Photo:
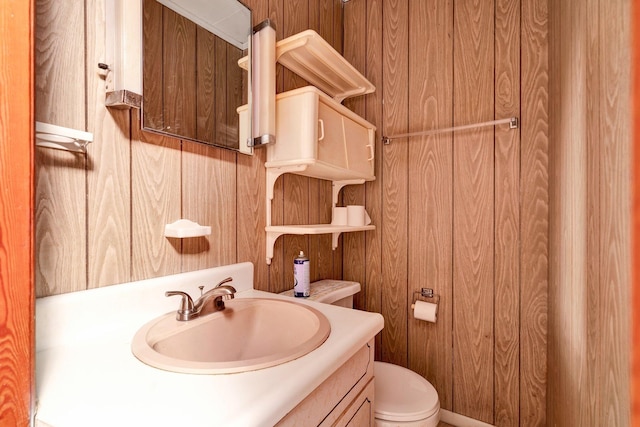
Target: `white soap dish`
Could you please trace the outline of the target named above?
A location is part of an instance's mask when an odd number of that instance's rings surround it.
[[[211,226],[203,226],[195,222],[185,219],[181,219],[165,226],[165,237],[180,238],[185,238],[205,236],[211,234]]]

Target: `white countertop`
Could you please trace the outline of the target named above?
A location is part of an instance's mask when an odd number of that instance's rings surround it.
[[[244,373],[217,375],[201,375],[174,373],[147,366],[132,354],[130,347],[133,336],[142,324],[177,307],[180,299],[163,297],[165,290],[180,289],[197,296],[197,284],[208,284],[207,289],[229,274],[235,278],[233,284],[238,290],[236,298],[256,297],[292,300],[290,298],[252,289],[253,266],[248,263],[229,266],[47,298],[37,300],[36,370],[37,404],[36,421],[52,427],[97,426],[265,426],[274,425],[383,328],[381,315],[308,301],[298,301],[317,308],[328,318],[331,325],[331,334],[325,343],[312,352],[298,359],[270,368]],[[167,309],[167,299],[171,308]]]

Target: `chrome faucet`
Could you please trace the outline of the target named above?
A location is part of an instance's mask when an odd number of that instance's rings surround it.
[[[167,291],[164,295],[168,297],[178,295],[182,297],[180,307],[176,315],[176,319],[180,321],[188,321],[218,311],[225,310],[224,300],[233,299],[236,290],[232,285],[223,285],[233,280],[230,276],[220,282],[211,289],[203,294],[194,302],[188,293],[180,291]]]

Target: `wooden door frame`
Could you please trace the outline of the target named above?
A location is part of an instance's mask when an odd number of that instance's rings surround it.
[[[640,264],[639,260],[640,256],[640,23],[640,2],[635,1],[630,3],[632,8],[631,19],[632,47],[631,60],[632,116],[632,157],[631,172],[632,176],[631,183],[632,200],[631,231],[632,253],[631,257],[632,281],[631,285],[632,299],[631,315],[632,327],[632,344],[631,411],[631,426],[640,426]]]
[[[0,51],[0,354],[4,355],[0,369],[0,426],[30,426],[35,399],[34,372],[34,267],[34,235],[33,220],[34,168],[33,164],[34,146],[34,0],[28,0],[4,2],[0,8],[0,42],[3,47]]]

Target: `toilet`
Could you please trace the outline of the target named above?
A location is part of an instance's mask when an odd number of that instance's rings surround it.
[[[388,363],[376,361],[374,365],[375,401],[375,426],[380,427],[436,427],[440,419],[440,406],[437,391],[428,381],[418,374],[406,368]],[[353,296],[361,290],[360,284],[356,282],[333,280],[322,280],[311,284],[309,300],[350,308],[353,308]],[[293,296],[293,290],[281,293],[285,295]]]

